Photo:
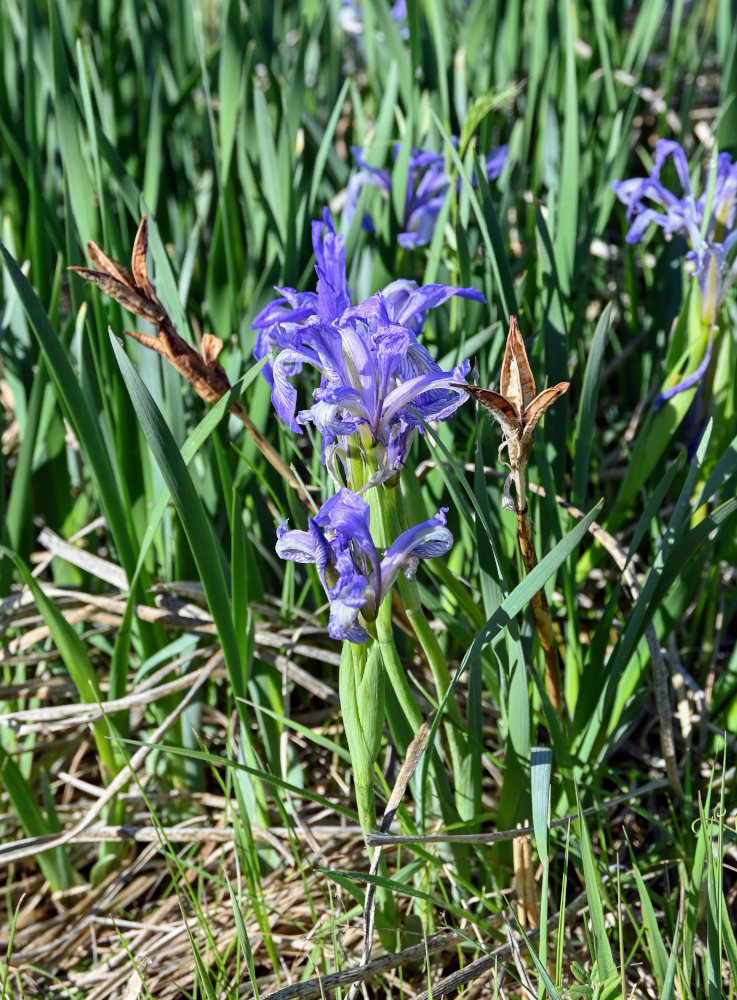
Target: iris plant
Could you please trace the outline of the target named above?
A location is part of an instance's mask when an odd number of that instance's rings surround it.
[[[451,183],[451,179],[446,172],[444,155],[413,149],[409,162],[409,172],[402,226],[398,241],[404,249],[413,249],[430,243],[440,211]],[[353,217],[361,190],[367,184],[376,187],[387,199],[391,191],[391,170],[372,167],[366,162],[361,148],[353,147],[351,151],[360,170],[351,177],[346,188],[346,217],[349,222]],[[492,180],[499,176],[506,161],[507,145],[496,148],[486,157],[485,166],[487,177]],[[367,213],[363,220],[363,226],[373,232],[373,222]],[[394,144],[393,155],[396,160],[400,148],[399,144]]]
[[[676,141],[660,140],[656,147],[654,165],[648,177],[614,181],[612,186],[617,196],[627,207],[627,219],[631,224],[625,240],[629,243],[639,243],[651,223],[662,228],[667,239],[677,234],[684,238],[689,247],[686,258],[693,262],[701,297],[701,328],[696,339],[706,344],[701,361],[693,372],[662,393],[656,402],[656,409],[675,395],[702,382],[711,364],[714,335],[718,313],[727,292],[737,277],[737,263],[733,253],[737,237],[735,214],[737,210],[737,163],[733,163],[728,154],[718,154],[715,175],[709,171],[702,194],[697,198],[693,192],[685,152]],[[660,174],[668,158],[672,159],[683,193],[679,198],[660,180]]]
[[[280,297],[257,315],[255,357],[268,359],[262,370],[272,389],[272,400],[278,416],[296,433],[311,424],[322,437],[322,459],[338,488],[307,521],[307,530],[289,529],[285,521],[277,530],[276,552],[285,560],[314,564],[330,604],[328,634],[344,642],[340,668],[341,707],[351,756],[359,815],[364,831],[376,824],[373,779],[384,723],[384,677],[388,678],[410,726],[416,732],[423,720],[394,643],[390,591],[398,582],[405,620],[410,624],[432,670],[441,699],[450,686],[450,673],[439,643],[424,614],[413,577],[420,560],[446,554],[454,543],[442,508],[435,517],[408,527],[399,476],[416,430],[425,422],[448,419],[467,397],[462,387],[470,366],[466,361],[444,372],[420,340],[426,312],[455,296],[484,301],[475,289],[435,284],[419,287],[413,282],[399,279],[359,304],[352,303],[346,276],[345,245],[326,210],[323,220],[312,223],[317,279],[316,292],[279,288]],[[457,706],[450,701],[451,723],[446,728],[454,769],[463,767],[464,752]],[[296,381],[311,369],[320,376],[307,409],[299,409]]]
[[[317,262],[317,292],[298,292],[290,288],[279,288],[282,297],[261,311],[253,322],[258,335],[254,351],[257,358],[273,354],[262,371],[272,386],[272,401],[278,416],[295,432],[312,423],[323,437],[323,460],[336,483],[341,484],[340,460],[345,482],[357,491],[398,477],[417,428],[423,422],[449,419],[463,400],[452,384],[464,378],[470,369],[467,361],[444,372],[419,340],[426,312],[455,295],[483,302],[483,296],[476,289],[433,284],[420,287],[408,280],[396,281],[357,305],[352,305],[347,283],[344,238],[336,233],[327,210],[323,221],[313,223],[312,236]],[[309,408],[298,410],[295,380],[305,368],[313,368],[321,377]]]

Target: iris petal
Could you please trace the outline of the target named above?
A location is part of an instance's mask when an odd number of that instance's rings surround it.
[[[703,300],[708,289],[709,300],[705,305],[708,315],[715,315],[731,282],[726,277],[726,258],[734,239],[733,227],[737,210],[737,162],[733,163],[728,154],[720,154],[717,159],[716,172],[713,182],[707,176],[702,194],[696,199],[693,192],[685,153],[679,143],[671,140],[661,140],[657,143],[653,167],[648,177],[612,182],[612,187],[620,201],[627,205],[627,218],[631,224],[625,240],[629,243],[635,243],[642,239],[649,225],[654,224],[663,229],[667,236],[681,234],[690,247],[688,258],[694,260]],[[669,158],[673,162],[683,194],[679,197],[661,182],[660,173]],[[711,272],[713,261],[717,266],[716,283]]]
[[[483,301],[483,295],[475,289],[437,284],[419,287],[413,282],[399,279],[355,306],[350,303],[345,266],[345,246],[326,211],[323,220],[313,223],[313,244],[317,261],[318,293],[299,293],[292,289],[281,289],[282,297],[258,314],[256,354],[260,357],[275,351],[264,374],[272,386],[272,401],[278,415],[296,434],[311,421],[323,436],[323,459],[337,484],[341,462],[350,482],[352,455],[364,448],[371,448],[371,470],[357,486],[360,490],[393,477],[404,463],[416,426],[423,421],[448,419],[464,399],[449,388],[449,382],[462,380],[469,369],[468,362],[445,373],[418,338],[427,312],[455,296]],[[313,406],[297,411],[296,376],[310,367],[320,374],[320,384],[313,394]]]
[[[430,151],[413,148],[408,159],[408,172],[404,211],[397,242],[406,249],[415,249],[431,242],[439,214],[452,180],[446,172],[445,155]],[[367,163],[361,148],[352,147],[351,152],[356,163],[360,168],[349,180],[346,190],[346,218],[348,222],[353,218],[361,189],[367,184],[376,187],[388,198],[391,191],[391,174],[389,170],[372,167]],[[507,158],[508,146],[500,146],[485,157],[484,163],[487,177],[492,180],[499,176]],[[374,231],[373,221],[364,219],[364,228]],[[392,150],[395,161],[401,146],[397,142]],[[458,141],[454,136],[451,140],[457,149]]]
[[[706,373],[712,356],[712,339],[710,335],[707,348],[703,358],[698,366],[692,373],[685,377],[675,385],[660,393],[653,404],[653,410],[657,412],[667,401],[676,395],[693,387],[701,381]]]
[[[381,591],[378,598],[379,602],[390,590],[400,571],[404,570],[406,575],[413,576],[420,558],[435,558],[443,555],[449,551],[453,544],[453,537],[445,522],[445,508],[434,518],[423,522],[403,532],[387,550],[381,563]]]
[[[407,530],[388,549],[381,560],[369,528],[369,505],[360,497],[344,488],[325,501],[316,517],[308,519],[308,531],[289,530],[286,521],[277,528],[276,552],[283,558],[300,563],[314,563],[330,603],[328,632],[334,638],[362,644],[368,637],[367,628],[358,620],[361,613],[365,621],[373,620],[383,599],[387,596],[400,571],[410,576],[415,572],[420,559],[437,557],[445,554],[453,544],[452,533],[447,529],[444,508],[435,517]]]

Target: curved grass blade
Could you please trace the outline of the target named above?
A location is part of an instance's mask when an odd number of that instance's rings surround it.
[[[667,976],[668,964],[668,958],[660,927],[649,892],[640,872],[632,847],[628,840],[628,845],[631,861],[631,869],[634,876],[640,900],[640,904],[652,962],[652,970],[661,997],[664,996],[664,987]]]
[[[599,977],[604,980],[616,973],[616,969],[609,940],[609,934],[605,921],[601,881],[595,864],[590,836],[585,822],[577,788],[576,788],[579,834],[583,868],[583,877],[589,909],[594,939],[596,960]]]
[[[115,475],[103,443],[99,427],[87,400],[73,371],[67,354],[32,287],[5,246],[0,243],[0,248],[6,269],[17,291],[32,330],[46,359],[48,370],[67,418],[73,428],[97,485],[101,504],[123,567],[130,581],[135,568],[134,537],[133,526],[125,512]]]
[[[585,502],[586,487],[589,471],[597,402],[604,354],[612,307],[610,302],[605,308],[598,322],[592,343],[587,352],[588,358],[585,371],[577,420],[575,421],[576,432],[571,499],[575,505],[580,506]]]
[[[163,417],[118,339],[111,334],[111,342],[127,388],[151,450],[169,489],[189,543],[222,645],[231,682],[241,677],[240,654],[230,609],[230,601],[222,567],[213,554],[217,552],[217,546],[209,523],[189,472]],[[245,689],[234,692],[245,697]]]
[[[409,879],[400,880],[368,872],[328,869],[321,869],[322,873],[336,882],[350,892],[354,883],[368,883],[401,896],[407,896],[421,900],[441,910],[445,910],[462,919],[467,920],[489,933],[490,929],[486,922],[462,906],[456,905],[446,899],[442,899],[422,891],[410,884]]]
[[[515,588],[494,612],[476,636],[461,662],[435,715],[432,725],[429,743],[434,739],[448,700],[453,694],[456,684],[468,666],[497,635],[508,627],[513,618],[524,608],[577,547],[600,511],[603,501],[599,501],[595,507],[561,540]],[[429,758],[424,758],[422,764],[422,784],[426,781]]]

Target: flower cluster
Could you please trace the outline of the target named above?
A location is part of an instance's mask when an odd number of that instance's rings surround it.
[[[328,211],[323,222],[313,222],[313,244],[317,260],[317,292],[298,292],[289,288],[278,289],[283,296],[260,312],[252,324],[258,332],[254,353],[257,359],[273,353],[263,370],[272,387],[272,402],[279,417],[296,433],[311,422],[323,436],[323,459],[335,482],[341,483],[340,459],[345,479],[358,491],[396,477],[402,468],[417,427],[424,422],[450,418],[465,397],[451,386],[468,375],[468,361],[444,372],[418,339],[426,312],[455,295],[482,301],[483,297],[476,289],[433,284],[420,287],[408,280],[395,281],[360,304],[352,306],[346,278],[344,239],[335,233]],[[309,408],[297,411],[297,392],[292,380],[307,366],[315,369],[322,377]],[[351,463],[358,452],[372,476],[366,481],[358,481]]]
[[[331,604],[329,634],[359,644],[369,635],[357,616],[370,623],[402,568],[411,577],[419,559],[442,555],[453,543],[443,513],[402,533],[381,557],[369,531],[369,505],[359,494],[370,488],[397,481],[415,433],[423,422],[448,419],[466,398],[461,384],[470,369],[468,361],[444,372],[419,340],[426,312],[456,295],[483,302],[483,297],[477,290],[436,284],[419,287],[412,281],[396,281],[357,305],[352,304],[346,277],[344,239],[336,233],[327,210],[322,221],[313,222],[312,237],[316,258],[317,292],[280,288],[281,297],[261,311],[253,322],[258,334],[253,354],[258,358],[269,357],[262,371],[272,388],[272,402],[280,418],[296,433],[311,423],[323,437],[323,461],[339,489],[309,521],[308,531],[289,530],[285,523],[278,530],[277,552],[285,559],[315,563]],[[298,410],[295,380],[307,367],[321,375],[309,408]]]
[[[403,248],[412,249],[426,245],[431,241],[439,214],[452,181],[446,172],[444,155],[413,149],[409,162],[408,179],[402,225],[398,241]],[[351,177],[346,188],[346,217],[349,222],[353,217],[361,190],[367,184],[376,187],[387,198],[391,190],[391,172],[387,169],[374,168],[367,164],[361,148],[352,147],[351,151],[360,170]],[[508,147],[504,145],[494,150],[486,157],[485,166],[487,176],[491,181],[497,178],[505,165]],[[367,213],[361,222],[368,231],[373,231],[373,222]],[[400,146],[395,144],[392,154],[396,160]],[[457,141],[454,137],[453,142],[457,147]]]
[[[662,392],[656,402],[656,409],[673,396],[700,383],[706,374],[712,359],[712,332],[718,312],[729,289],[737,277],[737,258],[730,261],[737,239],[735,217],[737,210],[737,163],[733,163],[728,154],[721,154],[717,157],[715,177],[708,174],[703,192],[698,198],[694,195],[684,151],[676,141],[659,140],[656,147],[654,164],[650,176],[611,182],[618,199],[627,206],[627,218],[631,224],[625,239],[631,244],[641,240],[650,224],[660,226],[668,239],[677,234],[683,237],[690,248],[685,257],[693,263],[701,294],[702,321],[709,331],[708,344],[703,358],[695,370],[676,385]],[[668,157],[671,157],[683,192],[680,198],[665,186],[659,177]]]
[[[668,238],[676,234],[683,235],[690,248],[686,258],[693,261],[701,290],[703,307],[713,321],[728,289],[737,277],[737,261],[728,262],[737,239],[735,217],[737,210],[737,162],[733,163],[728,154],[718,154],[714,179],[707,175],[703,193],[697,198],[693,193],[685,153],[677,141],[661,140],[657,143],[653,168],[649,176],[611,182],[616,195],[627,207],[627,217],[631,225],[626,237],[628,243],[637,243],[651,223],[661,227]],[[671,157],[684,195],[680,199],[661,182],[660,173],[668,157]]]
[[[369,504],[347,488],[342,488],[324,503],[316,516],[308,519],[308,531],[288,530],[286,521],[278,529],[276,551],[282,558],[301,563],[314,563],[330,601],[329,635],[361,644],[369,637],[366,628],[358,622],[359,611],[367,622],[373,620],[383,599],[387,596],[401,569],[409,579],[413,576],[420,558],[433,558],[445,554],[453,545],[453,536],[446,526],[445,507],[436,516],[402,533],[388,548],[382,559],[369,530]]]

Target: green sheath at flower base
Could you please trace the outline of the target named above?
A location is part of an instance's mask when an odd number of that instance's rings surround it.
[[[372,639],[366,644],[358,645],[347,642],[343,644],[340,667],[339,682],[342,716],[352,764],[360,824],[365,833],[376,826],[374,787],[374,767],[380,750],[384,719],[384,670],[379,644]]]

